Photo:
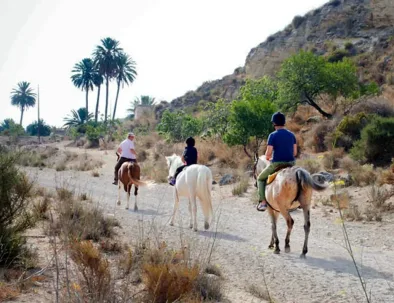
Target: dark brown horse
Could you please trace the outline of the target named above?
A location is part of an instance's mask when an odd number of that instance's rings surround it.
[[[140,181],[140,166],[135,162],[124,162],[118,172],[118,199],[117,204],[120,205],[121,203],[120,199],[120,195],[122,184],[124,189],[127,194],[127,202],[126,209],[129,209],[130,192],[133,184],[134,184],[134,194],[135,198],[134,211],[138,211],[137,200],[138,190],[139,186],[143,186],[148,185],[144,182]],[[119,160],[119,156],[116,152],[116,156],[117,154]]]

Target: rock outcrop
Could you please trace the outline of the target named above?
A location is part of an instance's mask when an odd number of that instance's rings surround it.
[[[231,100],[235,98],[247,78],[259,78],[265,75],[275,75],[283,60],[302,49],[310,50],[322,55],[328,55],[336,50],[344,49],[346,44],[351,44],[354,48],[351,55],[369,54],[376,53],[377,49],[386,49],[394,36],[394,0],[332,0],[319,8],[308,13],[304,16],[296,16],[285,29],[270,36],[267,40],[251,50],[246,59],[245,66],[237,68],[234,73],[221,79],[204,83],[195,91],[191,91],[171,102],[169,107],[178,108],[186,106],[195,106],[204,101],[214,102],[220,98]],[[377,82],[384,84],[384,77]]]

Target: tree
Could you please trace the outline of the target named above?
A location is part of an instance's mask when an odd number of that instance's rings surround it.
[[[137,74],[136,70],[135,63],[127,54],[123,53],[121,53],[117,59],[116,62],[117,66],[116,75],[117,86],[117,90],[114,108],[112,120],[114,120],[116,112],[119,93],[121,83],[123,88],[124,84],[128,85],[134,82],[135,78]]]
[[[88,105],[88,97],[89,89],[93,91],[94,80],[96,76],[97,72],[95,69],[93,61],[89,58],[84,58],[83,60],[75,65],[71,73],[75,73],[71,76],[71,79],[73,83],[76,87],[81,89],[86,92],[86,111],[89,112]]]
[[[272,114],[276,111],[276,104],[267,98],[272,94],[262,94],[261,91],[268,91],[271,83],[264,80],[256,80],[258,81],[249,80],[241,89],[239,100],[234,100],[231,106],[231,111],[230,115],[228,131],[224,136],[224,142],[231,146],[236,145],[242,145],[246,154],[251,157],[247,149],[247,145],[252,142],[253,144],[253,152],[257,154],[258,150],[264,139],[266,139],[273,128],[271,121]]]
[[[99,105],[100,98],[101,86],[103,84],[104,80],[103,76],[96,70],[96,73],[94,74],[93,81],[94,84],[97,88],[97,97],[95,113],[95,121],[97,124],[98,119]]]
[[[30,136],[36,136],[38,133],[38,129],[41,136],[49,136],[51,132],[51,130],[50,126],[47,125],[43,119],[40,119],[40,123],[39,123],[36,121],[35,121],[27,126],[26,131]]]
[[[16,124],[14,120],[12,119],[4,119],[3,122],[0,123],[0,132],[4,131],[5,130],[9,130],[12,126]]]
[[[105,111],[104,122],[108,121],[107,120],[108,114],[108,108],[109,86],[109,82],[112,78],[116,77],[117,67],[117,59],[123,51],[123,49],[119,47],[119,41],[108,37],[101,40],[101,45],[96,46],[96,48],[93,54],[94,60],[95,65],[97,65],[99,73],[103,76],[105,80],[106,90],[106,96]]]
[[[137,97],[134,99],[135,100],[130,102],[130,106],[127,110],[128,114],[129,113],[128,117],[133,118],[135,114],[135,108],[140,105],[147,106],[153,106],[155,102],[155,98],[147,95],[142,95],[139,97]]]
[[[165,136],[167,140],[174,142],[180,142],[184,141],[187,137],[191,136],[195,136],[200,134],[202,129],[202,121],[187,114],[181,111],[175,112],[171,112],[167,109],[163,114],[160,122],[157,127],[158,132]]]
[[[289,58],[283,62],[279,75],[279,97],[278,104],[285,110],[296,109],[298,104],[305,103],[313,107],[322,115],[327,118],[332,118],[332,114],[325,111],[319,104],[322,95],[327,95],[335,99],[340,96],[353,99],[360,96],[363,92],[359,83],[355,66],[350,60],[346,58],[342,61],[332,63],[327,62],[325,58],[316,55],[310,52],[301,51],[301,52]]]
[[[87,114],[86,108],[79,108],[77,111],[73,110],[71,111],[71,115],[68,115],[70,116],[63,118],[66,123],[62,126],[68,128],[74,127],[77,127],[87,123],[93,116],[91,113]]]
[[[228,128],[230,120],[231,107],[231,103],[227,102],[223,99],[219,99],[216,103],[211,103],[211,102],[206,105],[206,110],[203,115],[204,123],[204,127],[206,135],[210,136],[215,135],[222,137],[227,133]]]
[[[28,109],[30,107],[34,107],[36,102],[36,95],[31,87],[29,82],[24,81],[18,83],[16,88],[13,89],[11,93],[11,104],[20,108],[21,112],[20,125],[22,125],[24,111]]]

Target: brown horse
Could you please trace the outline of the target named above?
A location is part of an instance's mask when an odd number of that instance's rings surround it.
[[[143,186],[148,185],[144,182],[140,181],[140,166],[135,162],[124,162],[118,172],[118,199],[117,204],[120,205],[121,203],[120,199],[120,195],[122,184],[124,189],[127,194],[127,202],[126,209],[129,209],[130,192],[133,184],[134,184],[134,194],[135,198],[134,211],[138,211],[137,200],[138,190],[139,186]],[[119,160],[119,156],[117,153],[118,158]]]
[[[327,183],[323,184],[317,183],[313,178],[321,178],[325,180],[324,176],[320,174],[316,174],[310,175],[308,171],[300,167],[294,166],[295,167],[286,168],[280,171],[272,182],[267,186],[265,191],[268,204],[268,212],[271,218],[272,228],[272,236],[269,248],[275,248],[274,253],[280,254],[279,243],[279,239],[277,233],[277,221],[280,213],[286,221],[287,225],[287,232],[285,240],[285,252],[290,252],[290,236],[294,223],[289,211],[295,208],[294,203],[298,202],[304,213],[304,224],[305,238],[301,258],[305,258],[308,248],[308,240],[310,229],[310,214],[311,202],[313,190],[322,191],[328,187]],[[256,160],[255,167],[259,165],[261,170],[265,168],[269,164],[264,155]]]

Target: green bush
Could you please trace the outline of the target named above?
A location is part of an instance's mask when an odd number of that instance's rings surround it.
[[[336,49],[328,56],[327,61],[331,63],[342,61],[345,57],[350,57],[351,55],[351,53],[346,49]]]
[[[343,119],[336,128],[334,134],[334,141],[336,147],[343,147],[347,152],[353,146],[354,142],[361,138],[361,132],[364,127],[372,120],[373,116],[371,115],[366,115],[364,112],[356,114],[358,115],[344,117]]]
[[[24,174],[19,171],[15,166],[17,157],[8,153],[0,153],[0,243],[0,266],[19,265],[26,265],[25,262],[30,254],[25,244],[25,240],[21,235],[25,230],[33,226],[34,223],[31,215],[28,211],[28,206],[30,201],[30,197],[33,185]]]
[[[185,113],[181,111],[175,112],[171,112],[167,109],[163,114],[160,122],[157,127],[160,134],[165,136],[167,140],[174,142],[180,142],[184,141],[187,137],[192,136],[200,135],[202,131],[202,121],[199,119]]]
[[[394,155],[394,118],[388,118],[376,117],[361,131],[361,139],[355,143],[353,148],[350,151],[352,157],[357,161],[372,163],[379,166],[389,165]]]
[[[27,126],[26,131],[30,136],[37,136],[38,134],[38,128],[40,132],[40,136],[49,136],[51,132],[51,128],[41,119],[39,124],[37,121],[35,121]]]

